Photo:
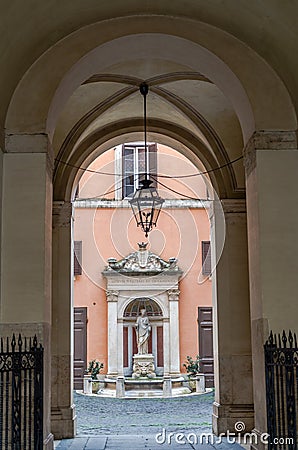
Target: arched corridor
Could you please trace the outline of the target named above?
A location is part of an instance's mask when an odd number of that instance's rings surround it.
[[[210,213],[213,274],[215,397],[213,408],[213,429],[216,434],[227,432],[239,420],[259,434],[266,431],[266,407],[263,346],[270,330],[297,329],[297,238],[298,215],[295,208],[298,199],[297,182],[297,58],[293,58],[297,45],[296,23],[297,5],[294,1],[283,4],[254,0],[247,2],[177,0],[144,2],[135,0],[102,2],[75,0],[41,2],[16,0],[13,4],[2,6],[2,23],[0,87],[1,187],[1,262],[0,335],[5,336],[20,332],[27,337],[36,334],[45,347],[44,410],[44,449],[53,449],[53,435],[56,439],[74,437],[76,417],[72,388],[73,342],[73,204],[76,188],[85,168],[105,151],[122,143],[142,140],[143,125],[139,86],[144,80],[148,84],[150,95],[147,126],[150,141],[170,146],[189,159],[199,171],[207,171],[214,194],[210,193],[213,206]]]

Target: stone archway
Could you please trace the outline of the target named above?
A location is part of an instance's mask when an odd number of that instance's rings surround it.
[[[297,202],[296,183],[297,152],[296,119],[289,91],[295,99],[291,73],[286,72],[288,64],[284,64],[279,76],[272,68],[277,66],[271,55],[255,44],[256,24],[251,30],[251,40],[242,36],[237,27],[213,18],[208,5],[204,6],[206,23],[201,22],[201,17],[192,7],[190,20],[182,17],[183,13],[175,3],[172,17],[158,17],[158,9],[153,9],[157,16],[149,15],[133,4],[132,12],[140,15],[128,17],[107,12],[108,20],[94,24],[80,22],[77,29],[60,31],[56,43],[51,42],[33,51],[29,62],[20,62],[19,75],[14,75],[4,96],[9,112],[4,109],[1,119],[7,118],[4,163],[2,231],[1,317],[3,329],[38,330],[48,350],[46,360],[48,369],[52,350],[53,397],[53,429],[57,436],[71,436],[74,432],[74,413],[70,391],[71,375],[71,221],[71,190],[61,190],[61,197],[54,197],[53,256],[53,322],[51,318],[51,204],[52,154],[49,150],[55,122],[61,109],[56,101],[51,108],[51,116],[48,121],[48,111],[56,89],[66,98],[70,92],[63,92],[61,81],[71,80],[71,66],[80,72],[78,61],[92,49],[92,37],[97,36],[96,45],[103,45],[103,35],[112,42],[121,35],[149,30],[153,19],[156,32],[170,34],[174,28],[186,42],[185,56],[192,40],[209,50],[210,58],[204,67],[216,73],[215,55],[220,56],[235,77],[224,79],[227,97],[235,100],[240,83],[241,93],[247,92],[247,97],[240,96],[247,108],[241,108],[244,104],[238,104],[244,134],[249,227],[251,307],[248,301],[247,239],[246,232],[246,204],[242,194],[224,198],[223,204],[227,227],[227,241],[215,275],[217,290],[216,302],[217,382],[217,397],[214,414],[216,431],[227,430],[247,411],[249,428],[252,423],[252,406],[251,385],[239,395],[242,369],[247,368],[251,350],[249,335],[249,320],[251,312],[252,321],[254,358],[254,379],[258,380],[258,374],[263,368],[261,350],[268,327],[295,326],[296,309],[293,305],[296,291],[296,280],[287,267],[295,274],[297,264],[293,250],[297,225],[296,213],[287,218],[286,238],[282,243],[279,238],[280,230],[284,228],[283,219],[275,207],[280,202],[287,211]],[[265,431],[264,396],[262,381],[261,386],[255,394],[256,410],[256,426],[260,431]],[[214,244],[218,238],[217,211],[215,206]],[[278,268],[273,263],[277,254],[282,257]],[[46,409],[47,432],[49,432],[49,411],[47,402]],[[15,220],[15,210],[24,218],[21,223]],[[280,182],[280,170],[289,175]],[[275,182],[268,182],[268,169]],[[74,158],[68,164],[76,165],[79,161]],[[196,55],[192,54],[192,60],[199,61]],[[176,48],[173,44],[171,54],[175,54]],[[72,175],[66,173],[67,183]],[[29,215],[27,205],[33,206]],[[49,333],[53,336],[51,349]],[[281,79],[288,80],[288,87]],[[230,384],[223,384],[228,377]],[[280,307],[280,298],[285,301]],[[218,8],[218,14],[225,12]],[[214,169],[220,166],[216,161]]]

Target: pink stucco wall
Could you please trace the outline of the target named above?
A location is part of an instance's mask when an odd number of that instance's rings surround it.
[[[88,321],[87,336],[88,360],[95,359],[102,361],[107,369],[107,306],[105,292],[105,279],[100,275],[109,257],[121,258],[138,249],[137,243],[145,240],[144,234],[136,226],[130,209],[88,208],[77,208],[75,212],[74,239],[83,241],[83,274],[76,277],[74,284],[74,306],[87,306]],[[166,260],[173,256],[178,258],[178,265],[184,272],[180,285],[180,302],[179,306],[180,324],[180,347],[181,369],[187,355],[195,356],[198,352],[198,306],[211,306],[211,280],[199,278],[202,264],[201,257],[201,240],[209,240],[210,232],[208,215],[205,209],[185,209],[171,208],[163,210],[159,218],[158,227],[151,232],[148,239],[150,251],[156,253]],[[193,173],[197,170],[186,158],[175,151],[163,146],[158,147],[158,173],[171,175]],[[114,176],[85,173],[81,180],[79,197],[93,197],[114,188]],[[162,180],[164,184],[187,195],[206,198],[206,188],[200,176],[182,181],[170,179]],[[90,167],[94,170],[103,170],[108,173],[114,173],[114,150],[112,149],[99,157]],[[175,194],[164,189],[158,189],[164,198],[179,198]]]

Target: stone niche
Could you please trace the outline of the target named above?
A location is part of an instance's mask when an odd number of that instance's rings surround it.
[[[176,258],[170,258],[167,262],[147,249],[147,244],[140,243],[138,250],[118,261],[114,258],[108,258],[108,264],[102,272],[107,281],[106,297],[108,306],[108,378],[116,378],[120,376],[131,377],[133,372],[134,356],[137,352],[136,347],[135,325],[140,309],[145,306],[152,328],[148,354],[154,355],[151,362],[154,366],[154,370],[157,376],[168,375],[174,377],[180,376],[179,333],[179,282],[182,272],[178,267]]]

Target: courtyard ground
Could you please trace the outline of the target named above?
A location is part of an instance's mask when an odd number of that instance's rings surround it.
[[[211,433],[211,423],[212,405],[214,397],[213,392],[197,396],[189,396],[167,399],[144,398],[138,399],[125,399],[104,398],[93,396],[86,396],[75,393],[74,397],[77,415],[77,437],[54,443],[57,450],[136,450],[177,449],[226,450],[230,450],[232,446],[225,441],[213,443],[200,443],[199,436],[203,433]],[[233,450],[242,449],[236,442],[233,446]],[[181,438],[176,436],[181,432]],[[194,440],[197,435],[197,444]]]
[[[76,407],[77,419],[77,436],[102,434],[105,435],[116,434],[123,435],[146,434],[155,434],[162,431],[163,428],[170,432],[187,432],[191,431],[196,433],[211,432],[211,421],[213,397],[213,393],[173,398],[151,398],[129,399],[120,399],[81,395],[76,393],[74,399]]]

